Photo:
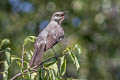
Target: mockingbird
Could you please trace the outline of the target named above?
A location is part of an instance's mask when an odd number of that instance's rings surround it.
[[[35,48],[34,53],[30,62],[30,67],[34,66],[38,66],[41,62],[43,55],[44,52],[50,48],[51,48],[59,42],[64,38],[64,31],[62,27],[61,28],[61,23],[64,19],[65,17],[65,13],[66,15],[67,11],[63,12],[55,12],[52,17],[50,22],[44,30],[43,28],[43,30],[38,36],[35,43]]]

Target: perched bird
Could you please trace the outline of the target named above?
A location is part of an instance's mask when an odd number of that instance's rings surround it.
[[[45,29],[44,28],[38,36],[35,43],[35,48],[34,53],[30,62],[30,67],[34,66],[38,66],[41,62],[42,61],[43,53],[47,50],[51,48],[59,42],[64,38],[64,31],[62,27],[61,28],[61,24],[65,17],[65,14],[68,12],[66,11],[62,12],[55,12],[52,17],[50,22]]]

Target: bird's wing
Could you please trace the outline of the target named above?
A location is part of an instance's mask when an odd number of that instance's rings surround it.
[[[47,38],[46,50],[50,48],[51,48],[61,40],[64,38],[64,32],[62,28],[59,28],[57,29],[53,32],[49,32]]]
[[[48,49],[53,47],[54,45],[58,43],[58,41],[55,34],[53,34],[49,33],[47,39],[46,50],[48,50]]]

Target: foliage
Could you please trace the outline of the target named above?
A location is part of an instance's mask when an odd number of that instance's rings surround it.
[[[77,53],[81,54],[81,49],[79,44],[75,44],[75,46],[73,47],[67,47],[63,52],[63,53],[57,56],[57,60],[56,57],[54,57],[47,61],[42,61],[46,63],[44,63],[39,66],[43,66],[38,69],[38,72],[34,72],[32,67],[31,69],[29,66],[29,61],[31,58],[33,54],[33,53],[31,50],[25,51],[25,48],[24,51],[25,54],[23,55],[27,55],[28,60],[24,60],[23,58],[23,68],[22,65],[21,59],[22,60],[19,56],[19,58],[14,55],[11,55],[11,50],[8,46],[4,51],[4,52],[6,56],[6,58],[4,62],[4,72],[2,73],[3,75],[3,80],[10,80],[8,79],[14,80],[8,76],[10,75],[8,74],[12,74],[10,72],[10,67],[14,66],[15,65],[10,65],[14,62],[12,61],[16,62],[20,69],[19,73],[20,71],[21,73],[23,78],[26,80],[26,79],[31,80],[36,80],[34,79],[41,80],[61,80],[61,79],[63,80],[64,78],[65,72],[66,74],[67,62],[67,58],[65,57],[70,56],[72,60],[76,67],[77,72],[80,67],[80,65],[77,57],[73,51],[75,51],[76,49]],[[27,43],[35,42],[36,37],[34,36],[28,36],[28,37],[24,39],[24,43],[23,44],[24,46],[28,44]],[[7,44],[5,43],[9,41],[9,43],[11,42],[7,39],[4,39],[1,43],[1,45]],[[27,73],[25,73],[25,69],[28,69]],[[28,66],[25,66],[26,65]]]

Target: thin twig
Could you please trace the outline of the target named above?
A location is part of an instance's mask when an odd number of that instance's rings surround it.
[[[61,57],[65,55],[66,55],[67,52],[63,53],[65,54],[59,54],[58,56],[50,58],[44,61],[39,64],[37,65],[39,66],[35,66],[30,69],[32,70],[35,72],[33,69],[38,68],[36,67],[40,67],[45,63],[51,61],[51,60],[56,58],[57,57]],[[22,75],[22,73],[19,73],[17,74],[13,77],[9,80],[14,80],[18,77]],[[29,71],[29,69],[25,69],[27,70],[24,70],[23,74],[24,74]]]
[[[23,46],[22,53],[21,64],[22,64],[22,68],[24,68],[24,44]]]

